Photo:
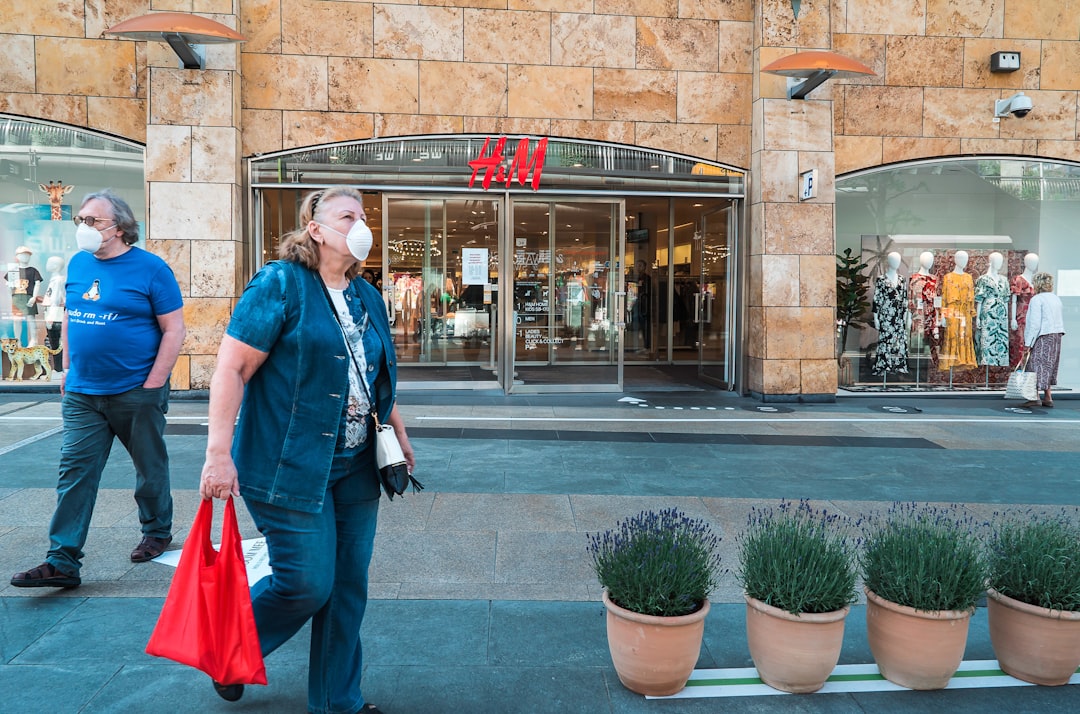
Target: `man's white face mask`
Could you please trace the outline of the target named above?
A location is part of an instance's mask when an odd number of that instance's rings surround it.
[[[96,253],[105,243],[99,230],[82,223],[77,227],[75,237],[79,249],[90,253]],[[107,240],[112,241],[116,236],[115,235]]]
[[[317,224],[327,229],[345,237],[347,246],[352,256],[358,261],[364,261],[368,256],[373,243],[373,234],[363,219],[356,221],[350,229],[348,234],[344,234],[337,230],[327,225],[320,222]]]

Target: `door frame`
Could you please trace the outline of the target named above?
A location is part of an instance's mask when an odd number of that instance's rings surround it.
[[[577,392],[607,393],[623,391],[624,378],[625,320],[625,277],[622,262],[625,252],[625,197],[559,195],[555,194],[523,194],[506,192],[504,207],[505,220],[500,227],[499,286],[499,323],[504,327],[499,336],[499,381],[505,393],[565,393],[570,386]],[[614,316],[609,322],[615,330],[613,349],[616,379],[614,383],[579,383],[565,382],[545,384],[526,384],[516,378],[516,356],[517,340],[516,313],[514,299],[514,264],[515,246],[514,242],[515,204],[518,200],[523,203],[572,204],[595,204],[616,208],[616,213],[612,222],[608,246],[610,259],[608,293],[614,300]],[[548,248],[553,262],[556,255],[555,210],[549,212]],[[554,271],[549,269],[548,283],[549,295],[554,295]],[[549,297],[548,316],[549,322],[556,302]],[[615,285],[609,284],[614,277]]]

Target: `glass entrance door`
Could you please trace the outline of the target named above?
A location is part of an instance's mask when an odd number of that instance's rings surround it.
[[[512,276],[512,294],[507,294],[501,318],[514,329],[505,331],[502,344],[506,355],[513,356],[503,380],[507,392],[574,391],[622,391],[624,297],[623,274],[618,257],[623,254],[622,231],[624,209],[622,201],[512,199],[508,223],[509,249],[503,259],[503,274]]]
[[[498,239],[500,232],[500,200],[383,195],[383,255],[384,273],[383,290],[390,316],[399,366],[413,366],[401,378],[415,388],[428,381],[443,388],[497,386],[496,328]]]

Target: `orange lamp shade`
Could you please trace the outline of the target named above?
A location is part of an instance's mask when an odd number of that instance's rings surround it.
[[[180,35],[188,42],[198,44],[214,44],[243,42],[247,39],[234,30],[213,20],[192,14],[176,12],[161,12],[148,14],[123,21],[105,31],[106,34],[116,35],[128,39],[144,41],[162,41],[163,33]]]
[[[831,72],[831,77],[851,77],[868,75],[873,76],[875,72],[858,61],[831,51],[805,51],[783,57],[762,68],[762,72],[797,78],[807,78],[821,71]]]

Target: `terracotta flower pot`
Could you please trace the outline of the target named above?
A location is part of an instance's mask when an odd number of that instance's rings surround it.
[[[850,608],[827,613],[806,613],[795,615],[743,594],[746,601],[746,628],[750,653],[762,681],[775,689],[795,693],[810,693],[821,688],[836,666],[842,647],[845,620]]]
[[[880,672],[887,680],[904,687],[917,690],[943,689],[958,669],[965,649],[969,624],[973,609],[962,611],[920,611],[888,601],[866,588],[867,604],[867,636],[869,645]]]
[[[992,645],[1002,671],[1018,679],[1039,685],[1058,686],[1066,684],[1080,666],[1080,612],[1060,611],[1031,605],[1001,594],[991,588],[988,592],[988,620]]]
[[[627,610],[612,602],[605,590],[602,600],[607,610],[607,631],[609,648],[615,669],[620,680],[627,689],[640,694],[652,696],[665,696],[674,694],[684,688],[699,658],[705,619],[711,607],[707,599],[698,611],[684,616],[666,617],[646,615]]]

